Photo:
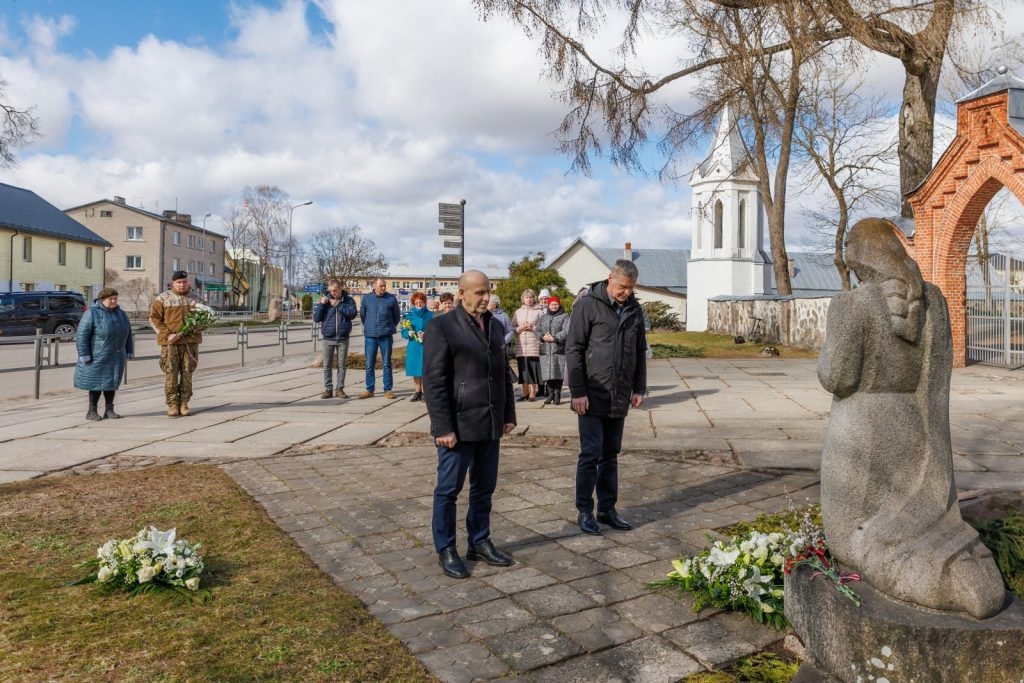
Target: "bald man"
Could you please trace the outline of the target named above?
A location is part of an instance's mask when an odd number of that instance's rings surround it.
[[[470,269],[459,279],[458,304],[449,314],[433,318],[425,330],[423,380],[424,394],[438,456],[437,481],[433,501],[432,533],[441,568],[446,575],[459,579],[468,577],[469,573],[456,548],[456,502],[469,472],[470,486],[466,524],[468,546],[466,559],[504,567],[512,564],[512,558],[494,545],[490,539],[491,499],[497,483],[500,438],[511,431],[516,423],[512,376],[505,354],[504,328],[487,309],[490,296],[490,281],[484,273]]]

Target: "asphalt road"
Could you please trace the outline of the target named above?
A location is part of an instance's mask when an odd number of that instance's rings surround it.
[[[311,323],[297,323],[290,324],[283,354],[277,327],[272,325],[248,327],[248,344],[244,351],[244,363],[248,365],[284,356],[307,355],[312,356],[322,348],[322,342],[318,340],[314,351]],[[35,397],[36,389],[35,352],[34,337],[21,337],[16,340],[8,338],[0,348],[0,400]],[[56,342],[42,350],[43,366],[38,375],[40,396],[66,391],[73,387],[73,371],[78,358],[74,340]],[[215,328],[205,332],[200,351],[198,374],[206,370],[242,365],[243,355],[238,343],[236,328]],[[135,359],[128,364],[127,383],[162,376],[158,363],[159,350],[154,333],[148,330],[135,333]],[[361,327],[357,325],[351,337],[350,351],[362,352]],[[402,345],[400,338],[396,335],[396,346]]]

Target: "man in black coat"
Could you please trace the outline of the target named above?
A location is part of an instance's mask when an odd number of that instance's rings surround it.
[[[588,295],[574,302],[565,349],[567,375],[573,412],[577,412],[581,451],[578,458],[576,478],[576,504],[580,529],[587,534],[600,534],[598,521],[621,531],[633,528],[615,509],[618,489],[617,456],[621,448],[625,417],[630,407],[638,408],[643,402],[646,391],[646,336],[641,308],[633,293],[639,272],[631,260],[618,260],[607,280],[591,284]],[[597,494],[597,517],[594,516],[594,490]]]
[[[506,359],[503,327],[487,310],[491,284],[484,273],[470,269],[459,278],[458,304],[450,314],[436,317],[429,322],[424,333],[423,388],[433,436],[438,450],[438,472],[433,504],[432,527],[433,541],[444,573],[454,578],[466,578],[469,574],[456,549],[456,502],[468,472],[470,477],[469,507],[466,518],[468,541],[467,560],[481,560],[496,567],[512,565],[511,557],[494,546],[490,539],[491,499],[497,483],[500,437],[515,428],[514,379]]]

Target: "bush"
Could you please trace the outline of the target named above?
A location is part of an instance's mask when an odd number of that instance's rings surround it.
[[[311,294],[305,292],[301,299],[301,310],[305,313],[309,313],[312,311],[313,303],[313,299]]]
[[[683,329],[683,324],[679,321],[677,313],[673,312],[668,304],[660,301],[652,301],[641,304],[651,328],[673,331],[678,331]]]

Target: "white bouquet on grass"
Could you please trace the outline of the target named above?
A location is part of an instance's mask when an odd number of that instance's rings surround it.
[[[150,526],[140,530],[133,538],[120,540],[110,539],[98,549],[96,558],[82,563],[76,568],[91,570],[91,574],[71,584],[98,583],[110,588],[124,590],[134,595],[148,592],[169,591],[191,600],[197,596],[205,599],[208,593],[199,591],[200,576],[205,566],[199,551],[202,544],[191,544],[176,537],[176,529],[162,531]]]

